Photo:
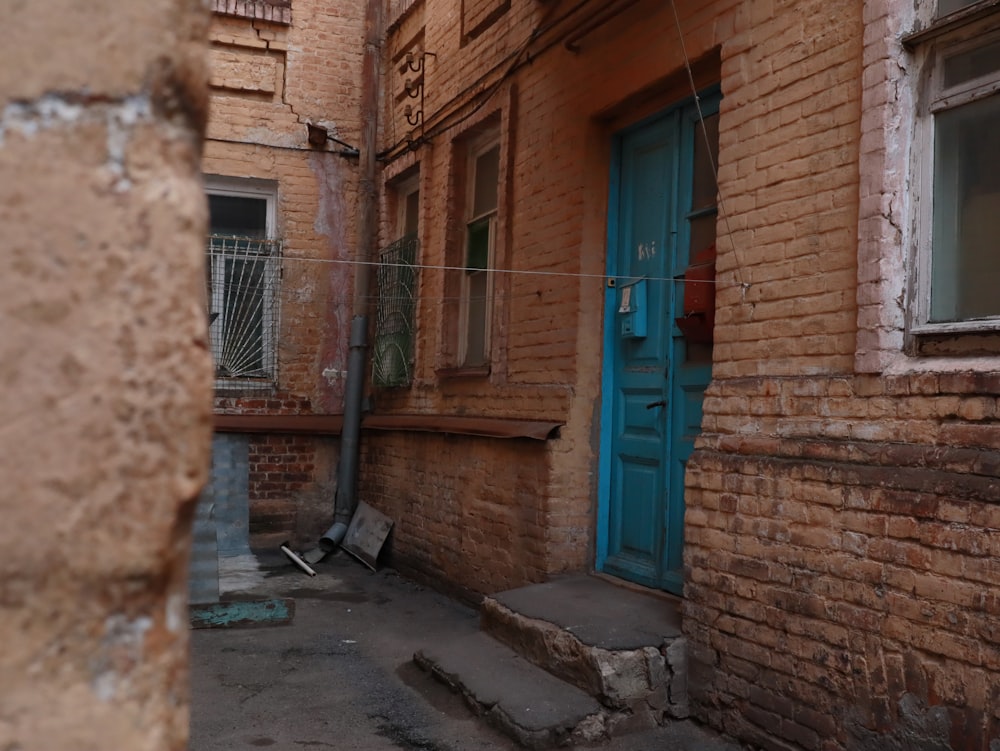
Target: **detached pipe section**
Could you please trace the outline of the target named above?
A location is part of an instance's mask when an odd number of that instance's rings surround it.
[[[357,504],[356,496],[358,461],[360,445],[360,433],[366,365],[368,316],[358,315],[352,321],[348,369],[345,393],[345,406],[343,427],[341,435],[340,460],[338,468],[338,482],[334,510],[334,523],[320,539],[319,545],[326,553],[335,549],[342,541]]]

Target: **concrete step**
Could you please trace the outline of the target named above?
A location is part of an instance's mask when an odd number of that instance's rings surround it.
[[[461,695],[472,710],[528,749],[545,749],[569,743],[590,743],[605,736],[607,716],[601,705],[591,697],[527,661],[508,648],[479,631],[436,647],[423,648],[414,655],[415,663]]]
[[[617,732],[659,725],[670,719],[688,717],[686,650],[680,627],[679,601],[663,596],[656,596],[622,587],[598,577],[580,574],[504,592],[484,599],[481,609],[481,629],[527,660],[595,697],[617,720],[611,723]]]

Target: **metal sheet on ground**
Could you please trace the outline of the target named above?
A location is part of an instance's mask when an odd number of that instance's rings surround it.
[[[393,525],[391,519],[362,501],[359,501],[357,507],[342,543],[342,548],[373,570],[376,570],[377,558]]]

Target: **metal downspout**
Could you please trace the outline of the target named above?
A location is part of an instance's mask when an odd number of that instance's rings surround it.
[[[377,192],[376,187],[377,165],[378,110],[381,96],[381,57],[384,20],[383,0],[367,0],[365,12],[365,35],[361,87],[361,126],[357,245],[349,359],[345,391],[344,420],[343,424],[333,527],[324,535],[324,539],[339,545],[357,506],[357,480],[359,460],[360,432],[367,364],[369,314],[370,310],[372,267],[376,244],[377,222]]]

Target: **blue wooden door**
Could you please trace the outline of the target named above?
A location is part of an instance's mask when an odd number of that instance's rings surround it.
[[[644,585],[680,593],[683,585],[682,570],[685,465],[700,430],[703,394],[711,376],[711,314],[698,295],[685,294],[685,277],[697,271],[703,279],[709,256],[714,261],[716,193],[712,165],[717,142],[717,100],[709,95],[701,104],[707,127],[701,127],[694,103],[677,107],[616,136],[609,219],[608,279],[606,288],[601,463],[601,518],[598,528],[598,569]],[[695,291],[709,290],[712,282],[703,282]]]

